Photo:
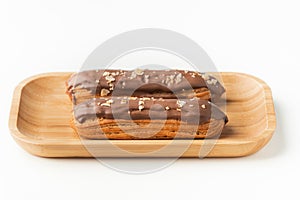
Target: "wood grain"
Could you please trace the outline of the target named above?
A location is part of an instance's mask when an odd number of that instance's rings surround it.
[[[271,138],[276,126],[276,121],[272,96],[270,88],[261,80],[248,74],[224,72],[221,74],[226,91],[226,98],[227,102],[225,111],[229,118],[229,122],[223,131],[221,136],[212,148],[211,144],[215,140],[120,140],[81,140],[77,135],[70,127],[70,122],[72,111],[72,107],[70,101],[65,93],[65,81],[71,73],[51,73],[39,75],[29,78],[20,83],[16,88],[13,98],[9,123],[11,133],[17,143],[27,151],[35,155],[45,157],[90,157],[94,156],[109,157],[172,157],[176,156],[187,157],[198,157],[204,155],[207,157],[236,157],[249,155],[254,153],[261,149]],[[200,150],[207,149],[208,154],[199,154]]]

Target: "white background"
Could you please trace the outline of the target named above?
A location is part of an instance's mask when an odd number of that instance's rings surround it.
[[[0,196],[0,200],[13,199],[105,199],[109,198],[122,199],[231,199],[299,199],[300,157],[299,144],[300,140],[299,127],[299,82],[300,7],[297,1],[253,1],[191,1],[187,0],[177,4],[174,0],[166,1],[104,1],[64,1],[60,0],[42,1],[2,1],[0,5],[0,73],[0,107]],[[8,129],[8,120],[13,88],[22,80],[34,74],[56,71],[76,71],[92,50],[110,37],[128,30],[152,27],[174,30],[188,36],[202,46],[212,58],[220,71],[231,71],[249,73],[266,81],[272,89],[278,123],[276,132],[268,145],[259,152],[251,156],[233,159],[181,159],[167,169],[152,174],[140,175],[131,175],[119,173],[105,167],[93,159],[45,159],[33,156],[24,151],[13,141]]]

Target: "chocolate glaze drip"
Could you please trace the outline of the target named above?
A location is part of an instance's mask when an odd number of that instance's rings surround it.
[[[118,70],[97,70],[85,71],[74,74],[67,82],[67,92],[72,95],[74,88],[82,88],[89,91],[96,96],[101,94],[102,89],[110,90],[108,96],[137,96],[141,97],[146,96],[143,94],[149,94],[163,92],[171,93],[170,98],[176,97],[176,92],[181,92],[185,90],[189,91],[189,90],[201,88],[207,88],[211,91],[212,97],[220,97],[225,91],[224,87],[213,77],[198,72],[178,70],[143,70],[137,69],[132,71]]]
[[[206,100],[201,100],[197,98],[187,99],[161,99],[147,98],[125,97],[118,97],[106,98],[100,97],[102,98],[95,98],[75,106],[74,107],[74,117],[79,123],[83,123],[88,120],[93,120],[97,118],[110,119],[123,119],[128,120],[149,119],[153,120],[158,119],[172,119],[184,121],[193,124],[201,124],[209,121],[211,118],[219,120],[224,120],[227,124],[227,117],[218,107]]]

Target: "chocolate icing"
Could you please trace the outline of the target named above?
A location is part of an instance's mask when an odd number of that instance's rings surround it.
[[[214,77],[197,72],[178,70],[143,70],[137,69],[132,71],[118,70],[95,70],[79,72],[71,76],[67,83],[67,92],[72,95],[75,88],[82,88],[89,91],[96,96],[100,95],[102,89],[110,90],[108,96],[137,96],[142,97],[146,94],[159,94],[159,92],[165,92],[170,93],[170,98],[176,97],[176,92],[181,92],[185,90],[190,91],[193,89],[203,88],[207,88],[211,91],[212,98],[221,96],[225,91],[224,87]]]
[[[206,100],[202,100],[197,98],[187,99],[161,99],[147,98],[125,97],[116,97],[106,98],[102,97],[100,98],[94,98],[78,105],[74,106],[74,116],[77,122],[82,123],[86,122],[88,120],[93,120],[97,118],[110,119],[120,119],[131,120],[149,119],[153,120],[158,119],[172,119],[184,121],[193,124],[201,124],[209,121],[211,118],[219,120],[224,120],[227,124],[227,117],[218,107]]]

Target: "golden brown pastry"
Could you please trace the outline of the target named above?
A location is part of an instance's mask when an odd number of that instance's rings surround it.
[[[220,134],[228,120],[226,115],[216,106],[208,101],[197,98],[187,99],[169,99],[142,97],[143,98],[133,97],[102,97],[89,100],[74,106],[74,116],[72,122],[72,126],[80,136],[90,139],[174,139],[211,138]]]

